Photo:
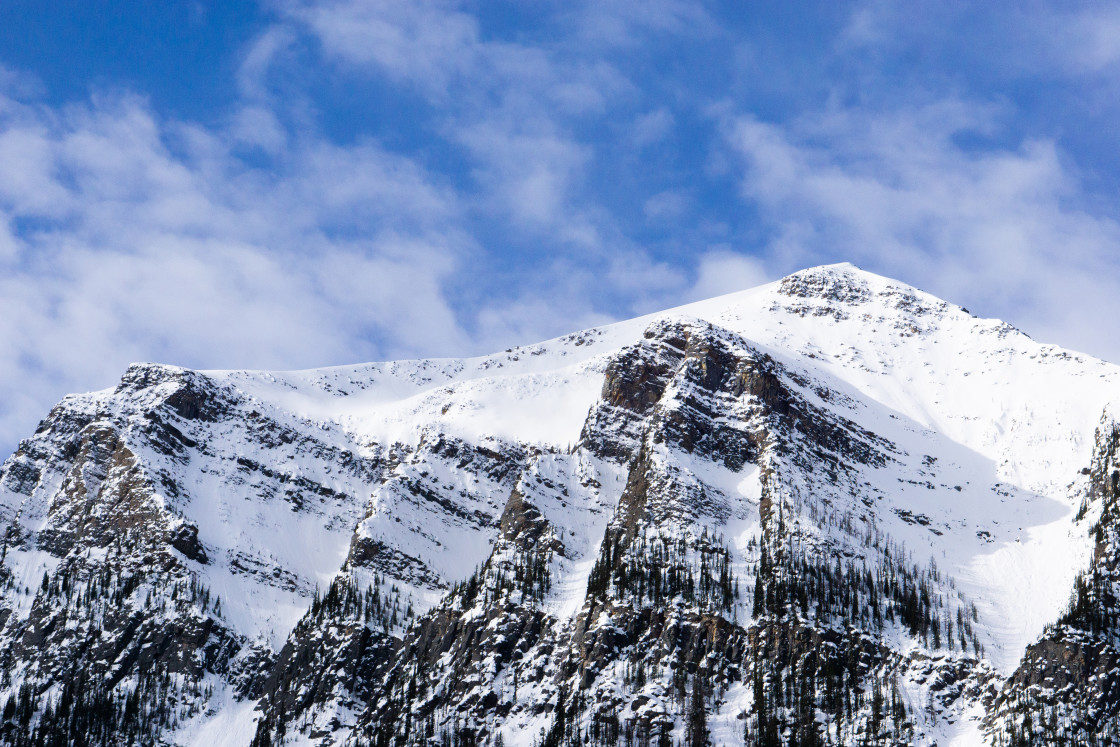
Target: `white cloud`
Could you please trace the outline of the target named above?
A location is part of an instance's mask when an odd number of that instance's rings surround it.
[[[576,330],[588,328],[615,321],[614,317],[595,310],[585,290],[573,287],[573,274],[558,276],[558,283],[572,292],[563,293],[551,288],[544,294],[529,293],[485,307],[478,313],[476,335],[490,351],[553,338]]]
[[[462,130],[457,136],[479,160],[475,174],[495,207],[508,213],[516,223],[532,228],[553,226],[569,222],[569,201],[572,188],[579,179],[590,156],[589,150],[567,139],[543,133],[529,134],[517,133],[500,123],[488,122]]]
[[[282,25],[273,25],[254,39],[244,54],[237,71],[237,84],[242,97],[247,100],[260,102],[271,98],[271,89],[269,83],[269,76],[275,60],[294,45],[296,37],[292,30]]]
[[[43,94],[45,88],[41,80],[26,71],[12,69],[0,63],[0,92],[23,99],[37,98]],[[0,111],[14,103],[13,101],[0,101]]]
[[[698,300],[750,288],[769,281],[773,277],[761,261],[738,252],[725,245],[707,247],[698,252],[688,268],[660,260],[639,247],[623,244],[616,247],[601,265],[590,266],[570,259],[558,258],[548,263],[539,274],[521,278],[520,293],[509,299],[491,301],[477,314],[475,335],[487,349],[497,349],[556,336],[577,330],[662,310]],[[610,300],[603,297],[605,288],[609,288]],[[613,306],[605,308],[604,301],[613,301]]]
[[[230,133],[236,142],[258,148],[270,154],[277,155],[284,149],[288,142],[287,133],[277,117],[269,108],[253,105],[241,107],[233,116]]]
[[[917,48],[936,54],[948,52],[958,65],[984,67],[984,75],[1034,80],[1036,84],[1063,78],[1073,78],[1077,85],[1084,85],[1089,77],[1113,78],[1120,60],[1120,8],[1114,3],[1091,0],[1075,3],[932,3],[910,6],[879,0],[863,0],[851,6],[847,22],[837,38],[836,50],[843,53],[871,50],[910,55]],[[945,69],[935,62],[927,68],[931,72]],[[894,66],[882,68],[889,74],[898,74]]]
[[[1038,337],[1120,360],[1120,344],[1101,336],[1100,318],[1120,315],[1120,301],[1111,290],[1120,267],[1120,226],[1114,218],[1081,207],[1092,204],[1074,171],[1051,140],[1025,140],[1015,149],[974,152],[958,147],[955,137],[971,130],[989,130],[994,126],[991,109],[951,100],[927,108],[883,113],[844,109],[805,119],[792,127],[778,127],[744,115],[728,122],[727,139],[744,161],[743,196],[761,209],[774,234],[769,254],[782,270],[847,258],[875,271],[903,279],[978,311],[1014,321]]]
[[[18,123],[0,133],[0,162],[5,166],[0,171],[0,197],[12,210],[24,215],[48,216],[59,212],[67,204],[67,189],[58,182],[53,156],[44,129],[41,125]]]
[[[717,26],[705,11],[702,4],[685,0],[649,0],[640,4],[628,0],[593,0],[589,2],[576,4],[573,13],[582,43],[595,43],[613,46],[632,46],[642,42],[644,32],[682,34],[692,36],[709,36],[717,33]]]
[[[329,2],[294,2],[286,4],[285,9],[290,16],[305,24],[316,34],[328,56],[351,65],[375,67],[393,79],[418,85],[431,95],[444,95],[455,81],[473,67],[480,48],[477,23],[473,16],[457,10],[452,3],[435,0],[387,0],[376,2],[356,2],[352,0],[337,0]]]
[[[656,194],[646,200],[643,205],[643,212],[648,219],[656,221],[675,221],[685,214],[688,209],[690,201],[685,193],[675,190],[667,190]]]
[[[593,246],[611,227],[597,224],[605,215],[579,200],[580,188],[597,153],[575,133],[579,125],[635,97],[636,88],[614,65],[591,50],[569,50],[565,33],[535,42],[530,39],[513,41],[483,36],[477,19],[457,3],[440,0],[369,2],[362,0],[331,0],[327,2],[290,2],[281,4],[287,23],[313,35],[327,58],[371,76],[378,76],[421,94],[440,107],[439,130],[445,140],[464,149],[479,190],[473,202],[488,214],[509,219],[511,227],[535,236],[544,231],[577,247]],[[674,3],[658,3],[656,15],[684,12]],[[646,13],[624,23],[660,24]]]
[[[5,309],[0,325],[0,443],[13,444],[65,392],[110,386],[131,360],[150,359],[196,367],[302,367],[394,356],[463,352],[469,345],[447,300],[445,286],[473,244],[457,223],[457,197],[413,162],[368,142],[342,147],[311,140],[289,150],[276,169],[254,168],[232,155],[239,136],[158,119],[141,99],[121,96],[57,111],[4,98],[0,105],[0,153],[11,155],[0,172],[0,293]]]
[[[760,259],[734,252],[730,247],[712,247],[699,257],[696,281],[687,292],[685,297],[690,300],[700,300],[755,287],[774,279]]]
[[[1055,57],[1065,60],[1072,70],[1091,73],[1098,73],[1114,66],[1120,59],[1120,9],[1113,4],[1086,8],[1079,8],[1070,13],[1048,17],[1048,28],[1038,28],[1041,39],[1050,45]]]
[[[666,108],[659,108],[636,118],[632,126],[631,138],[636,147],[644,147],[660,141],[669,135],[675,124],[673,115]]]

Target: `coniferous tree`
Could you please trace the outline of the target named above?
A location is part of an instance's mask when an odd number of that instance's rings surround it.
[[[686,747],[706,747],[708,740],[703,685],[703,679],[699,670],[693,679],[693,688],[688,711],[686,735]]]

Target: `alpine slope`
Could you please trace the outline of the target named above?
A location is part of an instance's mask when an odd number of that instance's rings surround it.
[[[133,364],[114,389],[64,398],[0,468],[0,743],[14,745],[910,745],[1108,744],[1120,737],[1120,429],[1116,412],[1120,367],[1048,344],[898,282],[842,264],[813,268],[757,288],[479,358],[402,361],[290,372],[194,371],[154,364]]]

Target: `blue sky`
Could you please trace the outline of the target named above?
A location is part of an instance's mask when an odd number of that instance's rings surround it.
[[[1120,343],[1109,321],[1120,317],[1120,152],[1114,123],[1120,114],[1120,9],[1108,4],[984,3],[718,3],[620,0],[491,2],[266,0],[262,2],[71,2],[48,10],[28,0],[0,3],[0,444],[14,445],[63,393],[111,386],[131,360],[156,360],[194,367],[295,368],[402,357],[479,353],[758,284],[810,265],[844,260],[907,281],[987,315],[1006,319],[1038,338],[1120,361]]]

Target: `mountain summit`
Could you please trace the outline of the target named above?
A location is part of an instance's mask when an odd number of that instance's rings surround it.
[[[132,365],[114,389],[64,398],[0,469],[0,738],[5,744],[358,745],[1103,744],[1120,737],[1117,570],[1120,565],[1120,428],[1110,409],[1120,393],[1120,367],[1031,340],[1006,323],[981,318],[914,288],[843,264],[808,269],[768,285],[481,358],[405,361],[292,372],[196,371],[151,364]]]

